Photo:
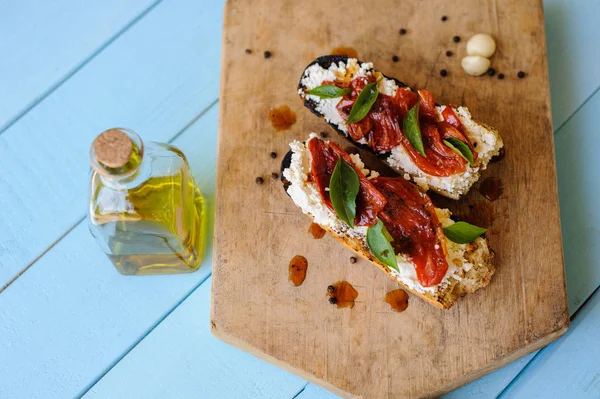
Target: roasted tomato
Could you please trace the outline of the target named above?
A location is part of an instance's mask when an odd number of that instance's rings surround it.
[[[367,115],[360,121],[347,125],[348,133],[351,139],[357,142],[364,139],[372,150],[377,153],[389,152],[401,143],[419,169],[432,176],[445,177],[464,172],[468,163],[465,159],[443,143],[444,139],[455,138],[467,144],[471,150],[476,160],[477,153],[465,135],[463,126],[451,107],[446,107],[442,113],[443,121],[438,120],[434,98],[428,90],[420,90],[416,93],[407,88],[398,88],[394,97],[380,94]],[[374,81],[374,77],[365,78],[361,77],[348,82],[323,82],[323,84],[334,84],[341,88],[350,87],[353,91],[338,102],[337,109],[346,121],[359,94],[367,83]],[[425,157],[420,154],[412,145],[403,132],[403,121],[408,111],[418,102],[419,106],[419,117],[421,133],[424,146]]]
[[[329,188],[331,176],[337,162],[340,157],[354,168],[358,175],[360,182],[360,186],[356,201],[356,213],[355,224],[359,226],[369,226],[374,225],[377,221],[377,216],[384,207],[386,203],[385,198],[353,163],[351,157],[345,152],[335,143],[330,143],[327,145],[324,141],[317,138],[313,138],[308,141],[307,146],[312,155],[311,174],[319,190],[321,196],[325,203],[331,210],[335,212],[332,205],[328,189]]]
[[[415,269],[418,280],[425,287],[430,287],[440,283],[448,270],[446,242],[442,227],[435,212],[435,208],[429,197],[425,194],[420,192],[416,186],[402,178],[394,178],[378,177],[372,180],[374,185],[386,198],[387,204],[379,216],[394,240],[392,243],[397,253],[406,254],[415,265]]]

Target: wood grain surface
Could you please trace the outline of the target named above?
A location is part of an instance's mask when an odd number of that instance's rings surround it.
[[[562,252],[542,8],[540,1],[434,1],[424,7],[422,2],[382,0],[345,6],[314,1],[234,1],[227,3],[225,11],[218,162],[213,291],[211,328],[220,338],[298,374],[344,397],[383,398],[435,396],[464,384],[551,342],[564,333],[569,323]],[[459,215],[488,227],[497,271],[489,287],[461,300],[451,311],[438,310],[412,296],[407,311],[395,314],[382,299],[396,284],[365,261],[349,264],[350,253],[328,237],[315,241],[308,233],[309,219],[297,208],[270,174],[276,171],[291,139],[305,139],[310,131],[333,131],[302,106],[295,89],[302,70],[311,60],[339,46],[354,46],[361,60],[374,61],[375,68],[414,87],[429,89],[440,103],[467,104],[474,117],[498,128],[508,151],[505,160],[491,165],[482,177],[496,176],[504,180],[505,192],[496,202],[488,202],[474,189],[461,202],[438,201]],[[497,38],[498,49],[491,64],[507,78],[467,77],[459,67],[468,36],[485,31]],[[348,280],[360,292],[354,309],[338,309],[326,303],[326,286],[338,280]],[[268,124],[269,109],[288,104],[299,120],[289,131],[277,132]],[[309,260],[307,279],[301,287],[292,287],[287,280],[288,260],[299,253]],[[526,79],[516,79],[518,70],[526,71]],[[262,186],[253,182],[258,175],[266,180]],[[448,69],[447,78],[440,77],[440,69]],[[280,154],[276,160],[269,157],[271,150]],[[460,43],[452,42],[455,35],[463,37]],[[263,57],[264,50],[273,53],[269,59]],[[408,31],[404,36],[397,33],[401,27]],[[445,57],[446,50],[452,50],[455,56]]]

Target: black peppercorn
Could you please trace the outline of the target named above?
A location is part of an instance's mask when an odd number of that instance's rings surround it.
[[[328,133],[323,131],[321,132],[320,133],[321,138],[325,138],[328,137]]]
[[[334,297],[330,297],[329,299],[329,303],[331,304],[335,304],[337,303],[337,299]]]
[[[273,172],[271,175],[272,179],[276,180],[276,179],[280,178],[279,177],[278,173]]]
[[[327,288],[327,292],[329,293],[333,293],[334,291],[334,287],[331,285],[330,284]]]
[[[353,264],[357,262],[357,258],[353,256],[351,258],[350,256],[349,262]]]
[[[252,50],[248,48],[246,49],[245,50],[246,55],[247,54],[251,54],[252,52]]]
[[[460,36],[454,36],[453,39],[454,42],[456,43],[460,42],[461,39]]]
[[[255,180],[256,184],[259,184],[260,185],[264,183],[264,179],[263,178],[259,176],[259,178],[258,176]]]
[[[494,76],[496,72],[495,69],[491,68],[489,68],[487,72],[488,75],[490,76]]]
[[[451,57],[453,54],[453,52],[448,50],[447,52],[446,50],[446,55],[447,57]]]
[[[504,74],[500,73],[498,76],[498,79],[502,80],[503,78],[504,80]]]
[[[442,16],[441,19],[443,21],[445,21],[449,18],[446,16]]]
[[[264,54],[264,58],[268,59],[269,58],[271,57],[272,53],[269,51],[265,51]]]
[[[520,78],[521,79],[525,77],[525,73],[523,71],[519,71],[517,75],[519,79]]]
[[[446,69],[442,69],[440,72],[440,74],[442,77],[446,77],[448,73]]]
[[[392,58],[393,63],[394,62],[398,62],[399,61],[399,57],[396,55],[395,54]]]
[[[271,152],[270,155],[271,158],[275,159],[277,157],[277,153],[275,152]]]
[[[407,33],[406,29],[402,28],[399,30],[400,35],[405,35]]]

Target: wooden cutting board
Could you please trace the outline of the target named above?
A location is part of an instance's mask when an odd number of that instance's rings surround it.
[[[358,2],[234,0],[225,5],[221,92],[212,314],[211,329],[217,337],[295,373],[344,397],[389,398],[436,396],[475,379],[553,341],[564,333],[569,323],[563,263],[542,6],[539,0],[456,1],[382,0]],[[280,182],[272,177],[293,139],[305,140],[311,131],[335,133],[303,107],[295,88],[307,63],[341,45],[356,48],[360,60],[374,62],[375,68],[416,88],[428,88],[440,103],[467,104],[475,118],[498,128],[507,147],[505,160],[491,164],[482,177],[501,177],[505,192],[497,201],[489,202],[475,188],[461,201],[440,201],[459,215],[488,227],[491,246],[495,249],[497,271],[489,287],[464,298],[449,311],[439,310],[413,296],[405,313],[392,312],[383,297],[397,285],[365,260],[349,263],[350,252],[328,237],[316,241],[307,232],[310,222],[286,195]],[[506,78],[465,76],[460,66],[468,37],[485,31],[497,38],[498,48],[491,65]],[[339,309],[327,303],[326,286],[342,279],[351,282],[359,293],[354,309]],[[267,119],[270,109],[286,104],[297,114],[297,121],[290,130],[276,131]],[[298,288],[288,282],[288,262],[296,255],[304,255],[309,263],[306,281]],[[526,71],[525,79],[517,79],[518,70]],[[256,176],[264,177],[264,185],[255,184]],[[448,70],[448,77],[440,77],[440,69]],[[462,37],[458,44],[452,40],[455,35]],[[264,50],[272,53],[268,59],[263,56]]]

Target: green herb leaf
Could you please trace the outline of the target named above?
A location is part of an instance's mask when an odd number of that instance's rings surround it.
[[[306,93],[311,95],[315,95],[321,98],[330,99],[344,96],[352,92],[350,88],[343,88],[343,89],[333,85],[321,85],[310,90]]]
[[[331,177],[329,189],[330,197],[333,207],[338,216],[347,223],[350,227],[354,228],[354,221],[356,214],[356,199],[359,189],[360,184],[358,175],[354,168],[339,157]]]
[[[456,243],[461,244],[465,244],[469,243],[473,241],[478,237],[487,231],[487,229],[472,225],[466,222],[459,221],[447,227],[443,228],[445,236],[450,240]]]
[[[398,269],[395,252],[387,237],[391,237],[389,233],[380,219],[378,219],[377,224],[368,228],[367,233],[367,243],[370,250],[373,255],[384,264],[397,271]]]
[[[474,159],[473,154],[471,150],[467,144],[456,138],[449,138],[444,140],[444,144],[459,154],[468,161],[470,165],[474,165]]]
[[[358,122],[364,118],[368,113],[376,100],[378,95],[378,88],[377,86],[381,78],[375,82],[366,85],[363,89],[359,94],[356,101],[353,106],[350,112],[348,120],[346,122],[347,125],[353,123]]]
[[[403,121],[403,129],[406,136],[412,145],[422,156],[426,157],[424,150],[421,133],[419,125],[419,104],[417,103],[414,107],[410,109]]]

